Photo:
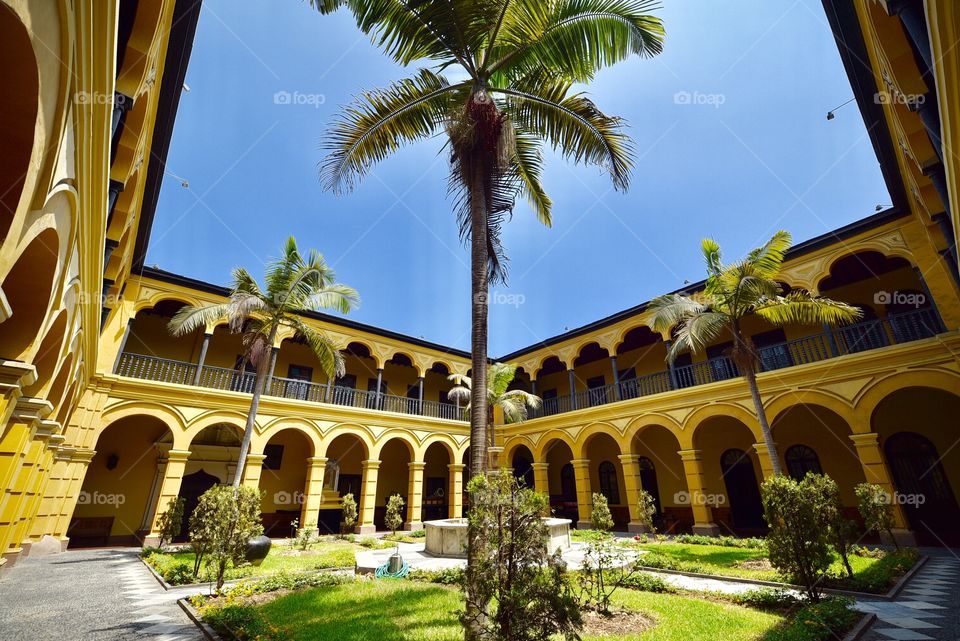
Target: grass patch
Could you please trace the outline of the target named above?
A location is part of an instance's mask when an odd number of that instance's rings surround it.
[[[280,572],[300,572],[327,568],[344,567],[351,567],[355,565],[354,548],[353,544],[344,543],[323,543],[305,552],[283,546],[274,546],[259,567],[248,564],[228,568],[226,575],[227,580],[268,575]],[[198,577],[192,575],[195,557],[191,549],[169,553],[155,553],[143,558],[152,567],[171,585],[179,585],[196,582],[205,582],[215,580],[215,574],[211,568],[202,567]]]
[[[783,575],[775,569],[759,567],[767,558],[765,549],[694,544],[664,543],[660,544],[643,544],[636,546],[648,553],[641,555],[640,562],[645,567],[767,581],[791,583],[791,578]],[[886,592],[896,581],[916,563],[919,554],[914,550],[904,550],[876,557],[852,555],[850,561],[854,574],[853,578],[848,577],[841,560],[837,556],[828,570],[825,586],[833,588],[878,593]]]

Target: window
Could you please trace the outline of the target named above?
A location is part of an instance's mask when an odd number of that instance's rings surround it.
[[[615,505],[620,503],[619,491],[616,467],[609,461],[604,461],[600,463],[599,470],[600,493],[604,495],[607,499],[609,504]]]
[[[264,450],[265,458],[262,464],[262,468],[266,470],[279,470],[281,466],[284,447],[283,445],[275,444],[267,444]]]
[[[814,450],[806,445],[798,444],[787,449],[785,457],[788,473],[791,477],[797,480],[802,480],[807,473],[822,474],[822,468],[818,456]]]
[[[312,381],[313,369],[314,368],[305,366],[293,364],[290,364],[288,368],[288,378],[303,381]]]

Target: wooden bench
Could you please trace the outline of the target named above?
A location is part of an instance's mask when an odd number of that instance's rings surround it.
[[[98,545],[108,545],[115,517],[73,517],[68,530],[68,535],[72,544],[89,546]]]

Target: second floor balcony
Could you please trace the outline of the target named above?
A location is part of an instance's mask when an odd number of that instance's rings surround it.
[[[769,372],[933,337],[945,329],[935,308],[923,308],[862,322],[801,338],[761,347],[758,352],[762,372]],[[661,371],[619,380],[615,383],[543,400],[542,406],[530,414],[532,419],[659,394],[726,380],[741,376],[738,368],[729,357],[721,356],[681,366],[667,366]],[[467,416],[462,407],[452,403],[398,396],[372,390],[367,391],[344,385],[330,384],[273,376],[268,380],[264,395],[311,403],[323,403],[369,410],[390,412],[456,421],[467,421]],[[255,385],[255,373],[235,369],[205,365],[132,353],[122,353],[115,371],[118,376],[251,394]]]

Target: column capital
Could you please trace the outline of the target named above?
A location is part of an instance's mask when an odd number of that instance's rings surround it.
[[[28,397],[24,396],[19,398],[16,402],[11,418],[17,420],[27,423],[35,424],[44,419],[53,411],[53,407],[51,403],[44,399],[36,397]]]
[[[687,450],[683,450],[677,451],[683,461],[700,461],[701,459],[702,451],[698,449],[691,449]]]
[[[381,464],[381,460],[365,460],[361,462],[362,469],[366,470],[370,469],[377,470]]]
[[[307,462],[312,466],[317,466],[315,467],[325,466],[328,461],[328,458],[322,457],[308,457]]]
[[[66,453],[69,457],[69,461],[79,462],[87,464],[92,460],[96,453],[96,450],[90,449],[78,449]]]
[[[167,452],[167,457],[168,461],[173,462],[186,462],[189,458],[192,452],[188,450],[176,450],[172,449]]]
[[[408,464],[408,469],[416,471],[420,471],[424,469],[426,464],[425,461],[409,461]]]
[[[549,469],[549,464],[545,462],[534,462],[530,464],[533,470],[545,470]]]
[[[266,454],[259,454],[249,453],[247,456],[247,464],[261,464],[267,458]]]
[[[849,437],[857,447],[863,446],[878,445],[879,441],[879,435],[874,432],[867,432],[869,433],[855,434],[850,435]]]
[[[36,382],[37,374],[35,366],[31,364],[5,359],[0,359],[0,386],[29,386]],[[2,290],[0,290],[0,301],[2,301]]]
[[[570,461],[571,465],[575,468],[588,468],[590,464],[590,459],[583,458],[579,459],[573,459]]]
[[[462,472],[466,467],[466,465],[461,463],[452,463],[447,465],[449,471],[453,473]]]
[[[622,464],[626,464],[633,463],[637,462],[641,457],[640,455],[636,454],[619,454],[618,457]]]
[[[770,454],[767,444],[764,442],[759,442],[752,445],[753,448],[757,453],[762,454]]]

